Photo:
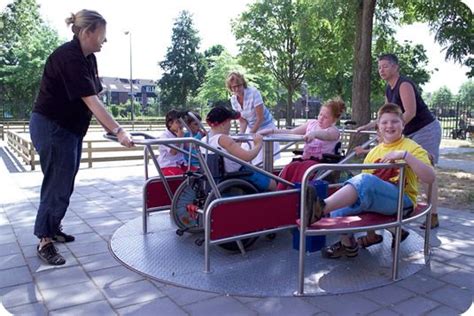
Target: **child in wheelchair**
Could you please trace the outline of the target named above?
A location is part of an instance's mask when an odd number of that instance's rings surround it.
[[[290,130],[280,129],[264,129],[258,133],[262,135],[275,134],[289,134],[304,135],[305,144],[302,159],[295,159],[289,164],[285,166],[280,175],[284,179],[294,183],[301,182],[304,172],[311,166],[321,162],[324,154],[334,154],[336,146],[340,139],[340,133],[338,129],[335,125],[346,107],[341,98],[335,98],[328,101],[322,105],[317,118],[310,120],[303,124]],[[277,187],[278,190],[284,190],[287,186],[280,182]]]
[[[198,113],[192,112],[193,116],[189,115],[190,111],[184,116],[184,120],[190,130],[185,132],[183,137],[192,137],[196,139],[200,140],[206,135],[206,131],[201,129],[200,126],[201,117]],[[191,155],[195,155],[190,157],[189,158],[189,154],[186,158],[187,161],[191,160],[191,166],[198,168],[200,164],[198,159],[195,157],[197,154],[197,150],[193,148],[191,151]],[[189,146],[185,145],[185,149],[189,151]],[[194,119],[196,118],[199,122]]]
[[[249,162],[257,156],[263,144],[263,139],[261,135],[256,134],[253,139],[254,147],[247,150],[241,147],[241,145],[235,141],[229,136],[231,127],[231,120],[239,118],[239,113],[229,110],[224,107],[214,107],[208,114],[206,120],[211,129],[209,136],[209,145],[232,155],[245,161]],[[276,182],[272,179],[260,173],[254,171],[224,157],[224,169],[226,173],[231,173],[239,171],[245,171],[246,175],[240,177],[241,179],[246,180],[253,184],[259,191],[266,191],[275,190],[276,186]]]
[[[177,150],[164,145],[159,145],[159,153],[158,162],[163,172],[164,176],[180,175],[185,173],[187,169],[187,162],[183,153]],[[180,118],[185,114],[176,110],[170,110],[166,115],[165,119],[166,129],[160,136],[161,139],[167,138],[171,138],[184,137],[184,133],[182,123],[181,125]]]
[[[318,198],[313,188],[309,187],[307,194],[307,204],[306,213],[307,223],[313,223],[319,220],[323,215],[328,214],[332,217],[356,215],[362,212],[372,212],[387,215],[395,215],[397,211],[398,189],[397,183],[399,179],[398,169],[365,170],[360,174],[346,181],[343,187],[327,198],[323,199]],[[370,151],[363,163],[384,163],[402,160],[407,163],[405,187],[405,193],[403,197],[404,216],[409,216],[416,205],[416,198],[418,194],[418,180],[430,184],[435,180],[435,173],[431,165],[427,152],[415,142],[402,135],[404,124],[401,110],[398,105],[389,103],[381,107],[378,112],[378,122],[380,143]],[[358,243],[352,235],[343,235],[340,241],[328,247],[323,248],[322,255],[328,258],[338,258],[342,256],[355,257],[358,253]],[[381,237],[370,230],[368,236],[364,236],[368,246],[381,242]],[[406,237],[408,232],[404,232]]]

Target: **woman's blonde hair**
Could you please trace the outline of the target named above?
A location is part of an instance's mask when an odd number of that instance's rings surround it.
[[[241,73],[235,71],[229,73],[226,80],[226,86],[228,90],[232,91],[231,88],[231,84],[232,82],[236,82],[238,84],[242,84],[244,88],[247,88],[247,83],[244,77]]]
[[[336,120],[339,119],[342,114],[345,110],[345,104],[343,100],[339,97],[337,97],[325,102],[322,106],[327,107],[330,111],[332,115]]]
[[[77,12],[76,14],[72,13],[70,17],[65,19],[67,26],[72,25],[71,28],[72,32],[77,36],[80,32],[87,31],[94,32],[98,26],[106,26],[106,21],[102,15],[95,11],[91,10],[84,9]]]

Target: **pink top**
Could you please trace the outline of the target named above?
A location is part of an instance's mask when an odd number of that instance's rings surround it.
[[[314,157],[321,160],[323,153],[334,153],[335,147],[339,141],[339,137],[336,141],[331,141],[321,140],[316,138],[310,142],[305,144],[303,154],[303,159],[309,159],[310,157]],[[335,129],[339,132],[335,126],[333,125],[325,129],[321,129],[318,120],[314,119],[309,121],[307,126],[306,133],[307,134],[310,132],[318,130],[324,130],[326,131],[331,129]]]

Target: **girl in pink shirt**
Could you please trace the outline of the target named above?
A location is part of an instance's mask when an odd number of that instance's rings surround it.
[[[272,134],[289,134],[304,135],[305,142],[302,159],[298,161],[294,161],[287,165],[282,171],[280,176],[286,180],[294,183],[300,182],[305,171],[312,165],[319,163],[324,153],[334,153],[335,147],[340,138],[340,133],[338,129],[335,125],[345,108],[344,102],[339,98],[335,98],[322,105],[317,119],[310,120],[303,124],[291,130],[269,129],[265,129],[258,132],[263,135]],[[281,190],[286,189],[286,185],[279,183],[277,189]]]

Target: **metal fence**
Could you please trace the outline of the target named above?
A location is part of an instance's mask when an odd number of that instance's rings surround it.
[[[439,104],[431,107],[432,112],[440,122],[443,130],[443,138],[448,139],[465,139],[471,136],[474,131],[474,122],[472,106],[473,105],[456,102],[457,103],[445,104]]]

